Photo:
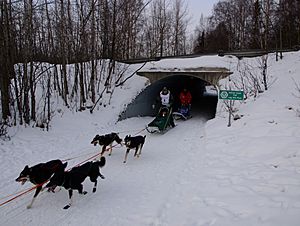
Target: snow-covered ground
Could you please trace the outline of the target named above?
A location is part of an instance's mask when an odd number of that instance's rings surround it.
[[[216,118],[206,122],[199,114],[187,121],[178,121],[176,127],[163,134],[148,134],[144,131],[140,132],[153,118],[149,117],[133,118],[115,123],[122,107],[144,87],[145,79],[136,77],[119,90],[119,96],[112,100],[112,104],[91,114],[87,112],[70,113],[66,111],[62,114],[58,113],[52,122],[50,131],[46,132],[36,128],[26,127],[18,127],[11,130],[12,140],[0,142],[0,204],[12,196],[7,196],[32,186],[29,182],[22,186],[14,180],[26,164],[30,166],[53,159],[63,159],[76,158],[68,161],[69,168],[86,159],[99,151],[99,147],[92,146],[90,142],[94,135],[119,131],[120,136],[140,134],[147,135],[141,158],[134,160],[132,151],[126,164],[123,164],[125,147],[116,146],[113,150],[112,156],[107,156],[107,163],[101,172],[107,178],[99,180],[97,192],[91,193],[93,185],[88,179],[83,184],[88,193],[85,197],[74,192],[74,205],[68,210],[61,209],[68,203],[68,193],[64,189],[54,194],[45,191],[40,194],[31,209],[26,209],[34,193],[22,196],[0,207],[0,225],[44,225],[77,225],[138,226],[142,225],[169,226],[231,226],[235,225],[252,226],[296,226],[300,225],[300,118],[296,110],[300,108],[300,102],[294,81],[300,84],[300,52],[285,54],[283,61],[275,62],[274,55],[270,57],[268,72],[276,79],[268,91],[237,105],[239,115],[244,115],[241,119],[234,121],[231,127],[227,127],[227,113],[222,110],[222,101],[219,101]],[[229,68],[236,73],[237,63],[232,57]],[[216,57],[216,62],[229,59]],[[179,64],[173,58],[173,65]],[[249,63],[258,61],[252,58]],[[168,67],[172,64],[168,59]],[[226,84],[226,79],[221,83]]]

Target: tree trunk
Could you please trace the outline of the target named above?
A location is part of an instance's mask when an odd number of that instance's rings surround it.
[[[84,106],[86,102],[85,95],[84,82],[84,78],[83,63],[80,63],[79,81],[80,91],[80,108],[81,110]]]
[[[1,9],[0,26],[0,50],[1,48],[0,55],[0,84],[1,98],[2,118],[6,121],[11,114],[10,109],[10,79],[14,77],[14,63],[12,51],[15,49],[11,48],[13,41],[11,31],[11,23],[9,10],[9,3],[6,1],[1,1],[0,5]]]
[[[3,59],[1,59],[0,62],[0,82],[1,100],[2,113],[2,117],[5,121],[7,120],[9,116],[11,116],[9,105],[10,103],[10,94],[9,96],[10,90],[10,78],[9,80],[10,75],[8,71],[9,71],[8,67],[9,67],[8,62],[4,62],[3,64]]]
[[[19,116],[19,122],[21,126],[23,124],[22,111],[23,113],[22,106],[22,94],[21,96],[18,88],[18,83],[17,78],[18,77],[14,76],[14,79],[15,93],[17,105],[17,108]]]
[[[36,108],[35,91],[35,80],[34,75],[33,62],[30,62],[30,72],[29,83],[30,87],[31,101],[31,120],[36,121]]]
[[[24,92],[23,105],[24,111],[23,109],[24,115],[24,122],[27,124],[31,123],[30,122],[30,114],[29,97],[29,93],[28,70],[28,65],[29,64],[25,63],[23,65],[23,82]]]
[[[51,119],[51,106],[50,101],[51,103],[50,99],[51,95],[50,91],[51,83],[51,77],[50,75],[52,74],[48,73],[47,88],[47,119],[46,128],[48,132],[49,128],[49,124]]]
[[[267,66],[268,68],[267,63],[268,59],[268,55],[262,57],[263,61],[263,73],[262,71],[263,75],[263,81],[265,90],[268,90],[267,75]]]

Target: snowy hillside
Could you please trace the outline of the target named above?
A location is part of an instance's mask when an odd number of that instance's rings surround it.
[[[68,192],[63,189],[54,194],[45,191],[40,194],[31,209],[25,209],[33,197],[33,192],[24,195],[0,207],[0,225],[6,226],[25,225],[43,226],[58,225],[77,225],[138,226],[142,225],[165,226],[284,226],[299,226],[300,219],[300,118],[297,112],[300,108],[300,93],[296,89],[296,84],[300,84],[300,52],[284,54],[284,59],[276,62],[273,54],[269,56],[268,68],[270,87],[268,91],[254,95],[249,91],[247,100],[235,104],[235,114],[240,115],[240,119],[233,122],[231,127],[227,127],[228,120],[223,101],[219,100],[216,118],[206,122],[199,114],[187,121],[178,121],[176,127],[163,134],[149,134],[143,129],[153,118],[149,117],[133,118],[116,123],[120,111],[145,86],[145,79],[137,76],[132,79],[121,89],[114,91],[118,94],[106,108],[102,106],[92,114],[85,112],[72,113],[64,111],[55,115],[49,133],[33,127],[19,127],[11,129],[10,133],[13,138],[9,141],[0,141],[0,179],[0,204],[15,196],[20,192],[33,186],[28,181],[24,186],[14,181],[26,164],[30,166],[53,159],[68,159],[68,166],[71,167],[97,153],[100,148],[89,144],[95,135],[113,132],[119,132],[122,138],[129,134],[133,135],[138,134],[147,135],[140,159],[133,159],[133,150],[129,154],[127,163],[123,164],[125,147],[115,146],[111,156],[106,155],[107,164],[101,171],[105,179],[98,179],[98,188],[96,193],[91,193],[93,185],[88,179],[83,183],[88,194],[84,196],[74,192],[74,205],[68,210],[61,209],[68,203]],[[221,81],[221,89],[239,85],[241,63],[235,58],[215,56],[215,61],[210,57],[208,63],[221,62],[233,72],[232,78]],[[259,73],[258,66],[259,58],[242,60],[248,65],[252,65],[252,73]],[[174,59],[167,62],[168,67],[179,63]],[[163,66],[163,60],[158,63]]]

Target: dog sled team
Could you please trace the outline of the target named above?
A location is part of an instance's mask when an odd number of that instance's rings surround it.
[[[44,163],[40,163],[31,167],[26,165],[16,180],[22,184],[28,181],[36,185],[35,193],[31,202],[26,208],[31,208],[37,196],[42,190],[47,188],[49,192],[55,192],[55,187],[62,187],[68,190],[69,198],[69,203],[63,209],[68,209],[72,204],[73,190],[77,190],[81,194],[85,195],[88,192],[83,189],[83,183],[85,179],[89,177],[90,181],[95,184],[91,192],[95,193],[97,188],[97,180],[99,176],[102,179],[106,178],[100,173],[100,169],[106,165],[106,159],[104,156],[105,152],[108,152],[109,157],[112,153],[113,148],[112,144],[115,142],[118,144],[125,145],[126,149],[125,155],[123,163],[126,163],[128,155],[131,149],[135,149],[134,157],[140,157],[146,136],[134,136],[128,135],[122,140],[117,133],[109,133],[111,134],[100,135],[96,135],[91,142],[92,145],[101,145],[100,159],[90,161],[78,166],[73,167],[69,170],[66,169],[68,163],[57,159]],[[160,106],[159,111],[156,117],[146,128],[150,133],[158,131],[163,132],[169,127],[175,127],[174,119],[181,118],[185,120],[190,117],[190,113],[192,96],[188,90],[184,88],[179,97],[181,105],[178,110],[173,112],[172,106],[173,104],[173,97],[170,91],[165,86],[160,93]]]
[[[42,190],[47,188],[49,192],[55,192],[55,187],[62,187],[68,190],[69,198],[69,203],[63,209],[68,209],[72,204],[73,190],[77,190],[80,194],[84,195],[88,193],[83,188],[82,184],[87,177],[94,185],[92,192],[95,193],[97,186],[97,180],[99,176],[102,179],[106,178],[100,173],[100,169],[106,165],[106,159],[103,154],[108,151],[110,156],[112,153],[113,142],[123,145],[124,144],[126,148],[125,158],[123,162],[126,163],[129,152],[131,149],[135,149],[134,157],[140,157],[146,136],[135,136],[127,135],[124,139],[124,143],[117,133],[109,133],[111,134],[100,135],[96,135],[91,142],[91,144],[102,146],[100,154],[100,159],[90,161],[78,166],[76,166],[69,170],[66,169],[68,163],[57,159],[44,163],[40,163],[31,167],[30,168],[27,164],[15,180],[23,185],[25,182],[29,181],[36,186],[35,193],[31,202],[26,208],[31,208],[37,196]]]

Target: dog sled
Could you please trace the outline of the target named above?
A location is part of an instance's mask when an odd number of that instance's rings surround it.
[[[190,107],[186,105],[187,106],[182,105],[178,110],[179,111],[175,112],[172,113],[175,120],[177,120],[181,119],[186,120],[190,118],[191,118],[190,111]]]
[[[161,107],[159,110],[159,112],[153,121],[149,123],[146,127],[146,129],[149,133],[153,133],[160,132],[160,133],[165,132],[168,128],[172,127],[172,123],[174,128],[174,125],[172,113],[172,108],[165,107]]]

